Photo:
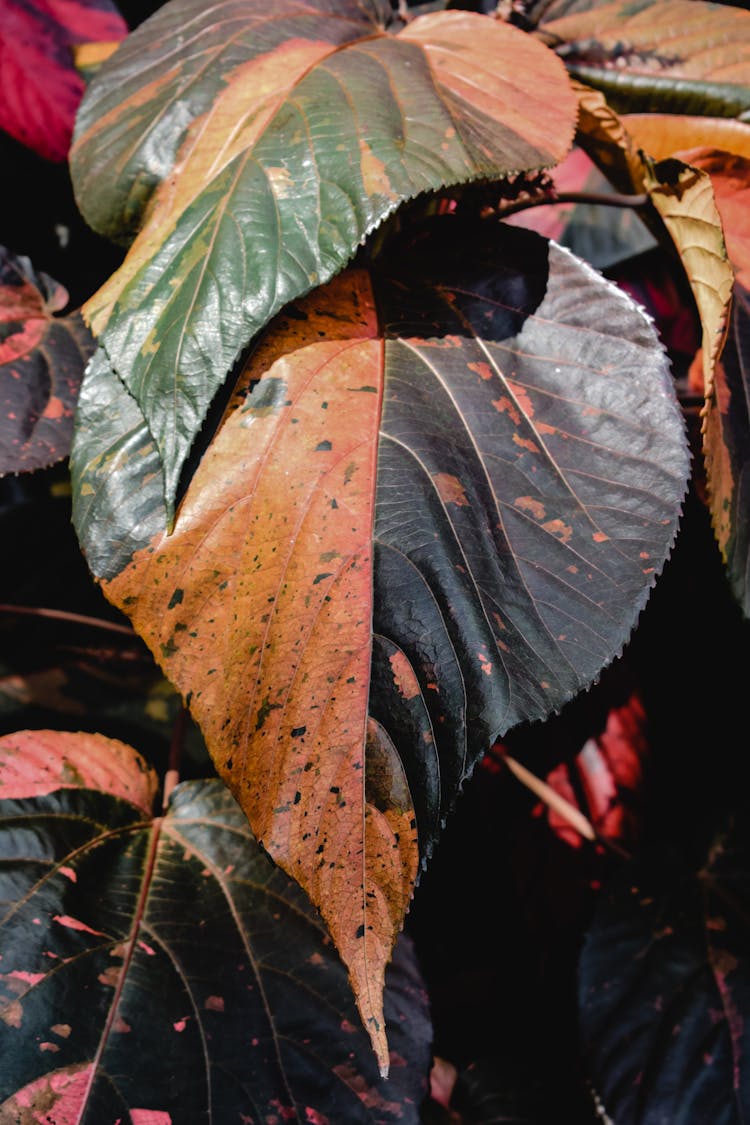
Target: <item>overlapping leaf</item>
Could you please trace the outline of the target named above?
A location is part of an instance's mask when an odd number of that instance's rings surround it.
[[[5,786],[0,811],[2,843],[0,962],[0,1121],[5,1125],[26,1119],[99,1124],[116,1120],[193,1123],[277,1119],[302,1125],[328,1121],[367,1125],[417,1122],[430,1062],[430,1031],[423,989],[408,945],[400,945],[385,997],[398,1064],[388,1084],[379,1080],[365,1035],[358,1029],[345,974],[319,918],[295,886],[261,853],[237,804],[220,782],[193,782],[177,787],[165,818],[150,819],[155,776],[131,747],[99,737],[48,732],[27,732],[0,741]]]
[[[716,364],[724,343],[733,285],[733,271],[727,255],[720,216],[715,201],[711,177],[699,168],[674,158],[656,162],[645,156],[644,182],[651,200],[662,219],[680,256],[695,299],[701,323],[704,382],[707,396],[711,394]]]
[[[748,206],[750,202],[750,159],[709,149],[684,154],[712,181],[717,208],[721,217],[728,254],[734,273],[733,297],[726,341],[717,367],[713,386],[708,389],[704,421],[704,449],[713,526],[727,567],[727,574],[733,591],[746,616],[750,614],[750,548],[748,522],[747,490],[750,467],[750,416],[748,412],[748,390],[750,386],[750,228],[748,224]]]
[[[634,5],[617,0],[570,5],[563,2],[536,6],[540,38],[555,49],[575,76],[603,91],[616,110],[651,111],[734,117],[750,116],[750,12],[730,5],[716,5],[697,0],[645,0]]]
[[[411,893],[419,853],[428,856],[462,781],[493,739],[520,721],[545,717],[593,680],[622,647],[672,543],[688,472],[685,438],[663,352],[649,322],[625,296],[567,253],[524,231],[447,219],[420,241],[393,251],[394,274],[350,272],[281,316],[247,365],[226,420],[202,461],[167,537],[155,447],[112,371],[96,363],[80,404],[80,424],[73,459],[76,527],[88,557],[111,599],[129,614],[171,679],[188,698],[216,762],[265,846],[318,903],[352,975],[364,1020],[379,1036],[378,981]],[[117,440],[100,422],[104,402],[123,420]]]
[[[68,295],[64,288],[43,273],[36,273],[27,258],[19,257],[0,247],[0,474],[43,468],[67,456],[72,438],[75,405],[85,365],[96,345],[77,310],[61,317],[54,315],[68,304]]]
[[[579,992],[581,1026],[589,1073],[607,1113],[620,1124],[709,1121],[740,1125],[750,1112],[747,1017],[750,1010],[750,980],[748,976],[748,913],[747,832],[741,827],[717,842],[701,871],[691,872],[678,857],[649,856],[640,871],[624,871],[602,902],[582,952]]]
[[[274,5],[224,0],[208,9],[197,0],[173,1],[137,30],[93,81],[79,115],[71,163],[78,201],[89,222],[101,232],[122,236],[132,231],[153,191],[143,226],[122,266],[85,307],[110,363],[139,405],[163,461],[167,505],[171,512],[182,465],[213,397],[245,345],[285,303],[328,280],[350,260],[365,237],[406,198],[450,184],[554,164],[567,152],[576,109],[562,64],[532,38],[507,25],[472,13],[446,12],[419,17],[393,36],[380,29],[377,9],[341,2]]]
[[[75,45],[95,41],[118,41],[127,34],[127,25],[114,4],[107,0],[4,0],[0,33],[0,128],[44,157],[54,161],[63,161],[68,153],[75,115],[85,86],[83,79],[75,68],[73,50]]]

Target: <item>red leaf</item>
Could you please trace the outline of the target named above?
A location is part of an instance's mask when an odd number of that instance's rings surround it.
[[[67,157],[76,112],[85,88],[84,80],[75,68],[72,49],[77,44],[102,41],[119,41],[125,37],[128,29],[124,20],[110,0],[0,0],[0,127],[20,142],[49,160],[62,161]]]
[[[635,838],[638,829],[637,796],[643,780],[643,761],[647,752],[645,729],[646,716],[640,699],[635,692],[623,706],[611,709],[604,731],[596,737],[588,739],[573,762],[560,764],[547,776],[546,781],[557,793],[583,812],[591,822],[598,836],[606,840],[629,842]],[[581,837],[558,812],[539,805],[539,815],[546,811],[551,828],[560,838],[573,847],[581,847]]]

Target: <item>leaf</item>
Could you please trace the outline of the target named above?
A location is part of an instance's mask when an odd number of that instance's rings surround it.
[[[750,1005],[750,982],[748,978],[748,890],[746,830],[740,826],[716,843],[701,870],[692,872],[678,853],[648,854],[638,869],[626,869],[603,897],[582,951],[579,992],[580,1020],[589,1074],[607,1112],[621,1125],[667,1121],[675,1123],[713,1120],[726,1125],[743,1122],[749,1110],[747,1015]]]
[[[70,162],[77,198],[87,220],[101,233],[127,237],[149,203],[141,230],[120,269],[83,307],[114,371],[138,403],[163,463],[169,520],[182,466],[213,398],[246,344],[284,304],[329,279],[351,259],[366,236],[404,201],[418,194],[479,177],[495,177],[556,163],[570,146],[576,109],[563,67],[549,52],[517,29],[469,12],[445,12],[419,17],[395,36],[381,31],[374,11],[342,2],[301,8],[290,0],[275,6],[226,0],[208,9],[194,0],[168,4],[131,36],[93,80],[79,114]]]
[[[620,121],[638,147],[643,149],[656,160],[668,158],[689,149],[708,147],[722,150],[750,158],[750,123],[730,119],[660,113],[622,114]]]
[[[154,534],[141,512],[154,513],[162,484],[153,470],[153,446],[121,461],[115,482],[99,469],[122,449],[119,429],[91,437],[102,398],[82,396],[79,435],[73,457],[76,527],[89,559],[102,563],[105,594],[129,614],[173,683],[188,698],[221,775],[233,789],[262,843],[316,901],[350,970],[365,1024],[378,1031],[379,976],[406,909],[418,865],[411,817],[416,817],[420,855],[428,857],[462,782],[492,741],[518,722],[545,717],[597,677],[627,637],[674,538],[688,467],[685,438],[662,348],[648,320],[618,290],[566,252],[525,231],[487,223],[472,228],[448,217],[410,244],[396,246],[382,272],[350,271],[281,315],[249,361],[222,426],[193,478],[171,534]],[[103,364],[97,374],[106,389],[117,382]]]
[[[750,615],[748,518],[745,498],[750,461],[750,419],[748,415],[747,396],[750,383],[750,357],[747,350],[750,337],[750,229],[747,218],[750,201],[750,159],[705,148],[700,150],[690,150],[684,154],[702,173],[710,177],[734,276],[733,295],[726,341],[717,366],[713,385],[707,389],[703,423],[703,446],[706,465],[709,501],[714,531],[727,568],[727,576],[734,595],[746,616]]]
[[[701,0],[641,0],[634,4],[594,0],[556,18],[559,4],[541,12],[540,39],[554,47],[576,78],[602,91],[615,110],[734,117],[750,115],[750,13],[733,6],[706,3]]]
[[[388,1085],[376,1077],[365,1035],[358,1030],[345,975],[318,917],[301,894],[259,849],[237,805],[219,781],[185,783],[175,790],[167,816],[154,820],[119,787],[121,777],[134,787],[155,781],[133,749],[99,738],[95,746],[97,778],[87,771],[72,785],[67,764],[91,751],[91,736],[27,731],[10,744],[11,766],[15,770],[19,740],[46,756],[38,778],[26,767],[23,786],[2,803],[2,900],[7,904],[2,926],[0,1123],[54,1119],[58,1125],[69,1122],[192,1123],[236,1120],[369,1123],[416,1122],[430,1061],[427,1005],[409,945],[400,944],[386,999],[393,1028],[394,1070]],[[49,779],[56,768],[64,787],[50,791]]]
[[[2,766],[0,777],[0,800],[14,800],[32,795],[39,797],[64,789],[101,789],[117,800],[126,801],[148,817],[152,813],[158,779],[143,758],[125,743],[96,734],[38,730],[22,731],[0,737],[0,759]]]
[[[683,263],[701,319],[704,381],[707,395],[711,393],[716,363],[723,346],[731,300],[733,272],[727,256],[720,217],[716,205],[710,175],[673,157],[657,163],[644,156],[645,186],[673,241]]]
[[[68,303],[67,291],[45,274],[35,272],[28,258],[15,256],[0,246],[0,466],[0,473],[30,471],[48,466],[68,455],[72,436],[75,404],[86,362],[94,350],[95,344],[79,313],[75,311],[65,316],[54,315]]]
[[[581,810],[590,822],[599,838],[632,847],[639,835],[640,821],[638,814],[643,778],[644,761],[648,748],[645,735],[645,713],[639,697],[634,694],[625,704],[612,710],[602,733],[588,739],[573,762],[559,764],[547,777],[547,783],[570,804]],[[570,846],[578,848],[582,843],[580,835],[554,809],[538,806],[536,815],[546,815],[551,829]]]
[[[69,149],[75,114],[84,91],[84,81],[74,67],[73,48],[78,44],[103,39],[119,41],[127,35],[127,25],[115,6],[107,0],[4,0],[2,26],[0,30],[0,128],[48,160],[65,161]]]

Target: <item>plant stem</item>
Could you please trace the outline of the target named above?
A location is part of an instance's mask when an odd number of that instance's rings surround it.
[[[618,855],[621,859],[630,860],[632,856],[617,843],[609,838],[600,836],[583,813],[546,783],[506,752],[502,754],[502,759],[517,779],[544,802],[550,808],[557,812],[579,835],[593,843],[597,844]]]
[[[645,205],[649,198],[646,193],[634,194],[627,194],[603,192],[576,192],[572,191],[556,193],[550,196],[520,200],[509,204],[499,210],[498,214],[500,218],[534,207],[546,205],[569,203],[584,203],[634,209]]]
[[[0,604],[0,613],[35,616],[65,621],[118,633],[132,638],[136,635],[131,627],[104,619],[87,616],[67,611],[48,608],[10,604]]]
[[[168,764],[164,779],[162,802],[163,813],[167,811],[170,797],[173,790],[180,780],[180,769],[184,746],[184,740],[187,718],[186,708],[182,706],[176,718],[171,739]]]

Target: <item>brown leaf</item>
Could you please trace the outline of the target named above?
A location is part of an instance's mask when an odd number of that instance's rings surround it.
[[[105,587],[108,597],[131,613],[136,630],[158,651],[166,674],[190,700],[220,773],[235,794],[265,848],[303,887],[320,909],[350,973],[362,1016],[383,1066],[387,1059],[381,999],[385,966],[405,914],[417,868],[415,823],[402,765],[385,733],[367,719],[371,648],[373,498],[380,406],[381,348],[369,280],[357,272],[335,280],[326,309],[337,308],[335,320],[311,300],[256,351],[235,394],[235,403],[247,400],[229,415],[201,464],[177,518],[173,534],[159,536]]]

